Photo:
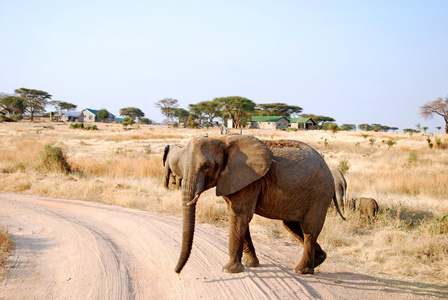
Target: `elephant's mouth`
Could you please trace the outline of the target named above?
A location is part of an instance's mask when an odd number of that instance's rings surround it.
[[[194,200],[192,200],[185,205],[189,206],[195,204],[198,200],[201,194],[201,193],[197,194],[193,199]]]

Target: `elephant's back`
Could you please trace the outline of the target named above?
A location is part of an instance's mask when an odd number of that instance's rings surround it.
[[[257,204],[256,213],[269,218],[286,220],[291,221],[298,221],[303,219],[308,211],[312,210],[311,206],[316,206],[316,211],[320,211],[318,207],[325,208],[325,213],[334,193],[334,187],[333,178],[329,169],[322,157],[312,148],[306,144],[298,141],[281,140],[279,141],[270,141],[265,143],[273,153],[271,168],[265,176],[261,179],[262,189],[262,197]]]
[[[271,168],[267,174],[267,183],[275,186],[272,190],[278,189],[278,194],[290,193],[308,195],[316,192],[315,188],[319,187],[319,192],[326,194],[331,198],[334,192],[334,182],[330,170],[321,155],[311,147],[303,142],[286,140],[280,140],[275,143],[266,143],[273,153]]]

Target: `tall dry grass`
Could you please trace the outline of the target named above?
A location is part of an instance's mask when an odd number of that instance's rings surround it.
[[[13,243],[6,230],[2,227],[0,227],[0,279],[3,274],[6,267],[8,261],[8,257],[9,257],[13,250]]]
[[[364,268],[388,277],[437,284],[448,280],[448,215],[448,181],[448,150],[428,148],[427,135],[420,134],[384,133],[312,131],[287,132],[281,131],[243,130],[243,134],[250,134],[263,140],[274,139],[296,139],[310,144],[323,156],[329,165],[336,166],[344,165],[348,169],[345,175],[348,183],[348,197],[363,196],[376,198],[380,208],[378,219],[374,222],[369,222],[356,213],[346,211],[347,223],[330,211],[319,239],[330,259]],[[136,130],[124,131],[121,125],[99,124],[99,131],[86,131],[70,129],[68,125],[55,125],[44,127],[35,123],[0,124],[0,189],[7,191],[100,202],[177,216],[181,216],[180,191],[164,189],[162,183],[163,172],[161,155],[166,144],[186,145],[189,139],[197,135],[219,136],[220,132],[216,129],[175,129],[153,126],[142,126]],[[224,201],[211,190],[202,194],[198,203],[197,216],[198,221],[227,226],[227,207]],[[256,216],[250,225],[255,237],[261,236],[275,240],[283,239],[290,244],[293,240],[285,231],[281,223]],[[39,157],[46,144],[62,149],[72,171],[66,174],[57,170],[43,169]],[[436,135],[444,142],[448,141],[447,135]],[[389,147],[388,140],[395,140],[395,144]]]

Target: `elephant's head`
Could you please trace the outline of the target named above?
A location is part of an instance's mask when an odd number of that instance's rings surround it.
[[[219,139],[215,139],[206,137],[197,137],[191,140],[187,145],[181,159],[183,164],[182,202],[183,210],[183,230],[181,254],[175,270],[179,274],[187,261],[191,251],[193,239],[195,220],[195,212],[196,202],[203,191],[216,186],[216,194],[219,196],[230,195],[240,190],[264,176],[270,168],[272,159],[272,153],[268,147],[261,141],[251,136],[235,135],[229,135]]]

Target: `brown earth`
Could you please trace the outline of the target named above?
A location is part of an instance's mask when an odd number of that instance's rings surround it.
[[[162,215],[103,204],[0,192],[0,223],[7,228],[15,243],[16,248],[11,258],[10,268],[0,284],[0,299],[247,299],[426,299],[447,296],[430,288],[418,288],[405,282],[387,283],[372,275],[364,274],[359,270],[326,260],[315,275],[297,275],[291,271],[300,259],[301,247],[272,241],[253,240],[261,263],[259,268],[246,268],[245,273],[229,274],[220,272],[228,257],[226,230],[215,228],[209,225],[197,224],[193,249],[190,259],[179,276],[173,270],[179,256],[182,227],[180,220]]]

